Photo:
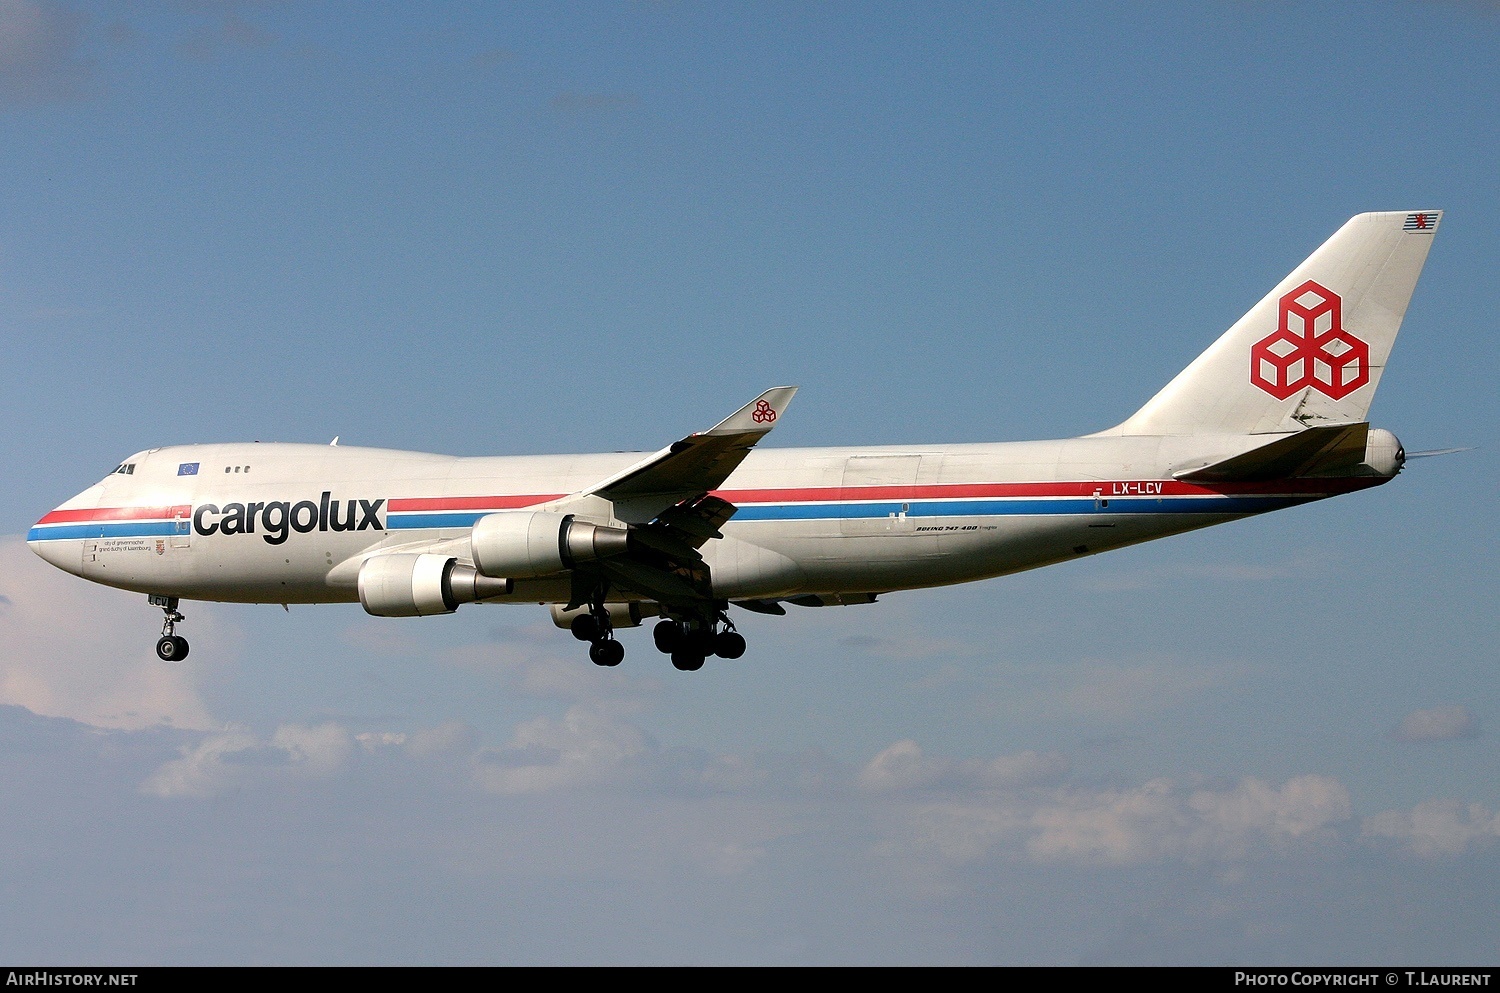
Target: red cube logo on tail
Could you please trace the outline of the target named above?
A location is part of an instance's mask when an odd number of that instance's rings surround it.
[[[1314,281],[1308,281],[1283,296],[1279,302],[1279,326],[1275,332],[1256,343],[1251,350],[1250,382],[1278,399],[1287,399],[1308,386],[1337,401],[1368,383],[1370,378],[1368,343],[1341,328],[1341,297]]]

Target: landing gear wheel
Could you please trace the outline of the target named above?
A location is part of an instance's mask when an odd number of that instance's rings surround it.
[[[602,633],[597,619],[589,614],[583,614],[571,620],[570,629],[575,638],[581,641],[597,641]]]
[[[620,642],[612,640],[594,642],[591,646],[589,652],[590,659],[597,665],[605,667],[611,667],[619,665],[623,660],[625,653],[624,647]]]
[[[714,654],[716,636],[712,629],[694,629],[686,633],[679,648],[702,657],[707,657]]]
[[[672,662],[675,668],[681,671],[696,671],[702,668],[705,662],[705,654],[688,647],[680,647],[671,653]]]
[[[726,631],[718,634],[714,641],[714,654],[724,659],[739,659],[745,652],[747,647],[745,638],[734,631]]]
[[[175,635],[175,625],[185,619],[177,610],[179,601],[177,597],[153,594],[148,596],[149,604],[162,608],[164,615],[162,634],[156,646],[158,657],[164,661],[176,663],[187,657],[189,650],[187,639]]]
[[[653,627],[653,638],[656,648],[664,654],[671,654],[681,642],[683,637],[682,629],[678,622],[671,620],[663,620]]]

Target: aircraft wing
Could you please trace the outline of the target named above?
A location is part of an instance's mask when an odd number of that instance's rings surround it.
[[[683,502],[699,499],[723,483],[750,451],[770,431],[789,404],[798,387],[779,387],[770,389],[707,431],[691,434],[621,472],[580,492],[576,497],[600,497],[613,503],[616,517],[624,521],[644,523]]]
[[[691,434],[622,471],[551,505],[555,510],[586,509],[607,501],[613,517],[628,524],[629,552],[600,560],[595,566],[613,585],[630,589],[663,603],[681,604],[713,598],[709,570],[699,549],[709,540],[723,536],[719,528],[735,514],[735,506],[709,492],[721,485],[755,446],[776,425],[798,387],[771,388],[707,431]],[[576,572],[571,607],[586,602],[592,581],[584,570]]]

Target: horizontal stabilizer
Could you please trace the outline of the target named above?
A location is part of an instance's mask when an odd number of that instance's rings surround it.
[[[1351,424],[1317,426],[1276,440],[1247,452],[1205,466],[1174,472],[1174,478],[1190,482],[1247,482],[1321,475],[1350,475],[1364,461],[1369,427],[1367,422]]]

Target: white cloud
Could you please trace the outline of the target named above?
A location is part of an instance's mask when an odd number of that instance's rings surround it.
[[[1061,791],[1032,811],[1027,823],[1026,850],[1039,861],[1131,863],[1154,859],[1176,851],[1192,828],[1191,818],[1169,780],[1156,779],[1134,788],[1097,791],[1077,788]]]
[[[406,734],[398,732],[363,732],[353,736],[359,745],[366,753],[372,754],[379,753],[382,749],[399,747],[405,744],[409,738]]]
[[[1477,736],[1479,732],[1478,722],[1473,713],[1464,705],[1414,710],[1405,716],[1393,733],[1394,738],[1407,742],[1431,742],[1452,740]]]
[[[643,761],[656,755],[657,748],[638,727],[581,706],[572,706],[560,720],[540,716],[517,727],[509,744],[503,748],[482,750],[474,756],[474,779],[483,789],[498,793],[527,793],[608,783],[636,778]]]
[[[1334,778],[1302,775],[1277,787],[1249,777],[1228,791],[1187,790],[1166,779],[1154,779],[1138,786],[1106,788],[1071,785],[1003,791],[988,797],[963,796],[947,802],[917,804],[904,811],[892,809],[898,828],[890,833],[884,852],[921,852],[950,867],[987,859],[1027,859],[1042,863],[1130,865],[1168,860],[1231,862],[1248,857],[1256,848],[1297,843],[1310,846],[1337,840],[1333,828],[1350,818],[1351,804],[1347,789]]]
[[[985,789],[1022,786],[1058,780],[1070,770],[1070,763],[1066,756],[1056,753],[1039,754],[1033,751],[985,760],[959,760],[926,757],[917,742],[907,739],[893,744],[875,756],[859,773],[858,783],[863,789],[879,792],[937,787]]]
[[[313,727],[290,725],[279,727],[267,742],[248,732],[236,730],[210,736],[196,746],[183,749],[182,757],[160,766],[141,786],[143,792],[161,797],[208,796],[269,781],[326,779],[344,770],[354,753],[356,744],[346,730],[332,723]]]
[[[138,728],[159,724],[202,729],[213,724],[197,688],[203,665],[222,665],[229,642],[207,609],[186,609],[192,620],[182,630],[193,635],[194,654],[178,665],[161,662],[153,652],[161,611],[148,606],[144,596],[103,588],[68,575],[37,558],[19,538],[0,539],[0,653],[0,702],[21,705],[41,715],[66,717],[101,727]]]
[[[354,745],[348,732],[339,726],[329,723],[310,728],[297,725],[288,725],[278,728],[271,740],[271,747],[286,753],[288,766],[307,776],[322,779],[342,769],[353,754]]]
[[[931,785],[943,772],[943,762],[925,759],[919,744],[908,739],[896,742],[875,756],[860,773],[859,782],[862,787],[875,791],[896,790]]]
[[[1418,855],[1428,857],[1460,855],[1468,849],[1500,836],[1500,814],[1494,814],[1479,804],[1461,804],[1455,800],[1429,800],[1417,804],[1411,811],[1387,811],[1365,819],[1361,833],[1367,839],[1388,839],[1402,843]]]
[[[1188,805],[1220,839],[1242,839],[1253,834],[1302,838],[1349,819],[1352,814],[1352,802],[1347,788],[1337,780],[1325,776],[1306,775],[1290,779],[1279,788],[1251,776],[1228,792],[1195,791],[1188,799]]]
[[[373,730],[355,734],[337,723],[327,722],[313,726],[286,723],[266,737],[238,727],[211,733],[180,749],[179,757],[157,766],[139,787],[142,793],[159,797],[214,796],[235,790],[331,780],[345,776],[357,767],[392,770],[408,759],[422,763],[424,781],[432,781],[435,772],[445,769],[459,772],[458,776],[443,776],[444,781],[464,782],[476,748],[472,729],[455,721],[407,732]]]

